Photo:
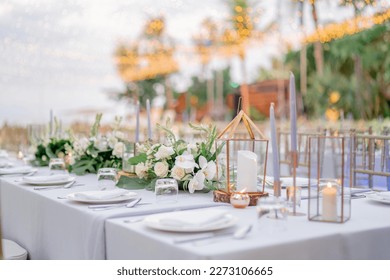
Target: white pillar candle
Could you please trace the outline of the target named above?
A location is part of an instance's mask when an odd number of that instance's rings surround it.
[[[323,219],[327,221],[336,221],[337,219],[337,188],[329,182],[328,182],[327,186],[324,188],[322,193],[323,195],[323,199],[322,204],[323,202],[322,213]]]
[[[151,100],[147,99],[146,104],[147,113],[147,117],[148,133],[148,138],[149,140],[152,139],[152,134],[151,123],[150,106],[150,101]]]
[[[237,153],[237,190],[241,192],[244,188],[248,192],[257,192],[257,155],[250,151],[243,150],[239,150]]]

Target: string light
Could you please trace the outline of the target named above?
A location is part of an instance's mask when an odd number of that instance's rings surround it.
[[[359,16],[349,20],[340,23],[336,23],[330,24],[324,27],[319,28],[313,33],[304,38],[304,43],[312,43],[320,41],[322,43],[330,42],[332,40],[341,38],[348,35],[352,35],[366,29],[370,28],[375,25],[382,24],[390,18],[390,8],[383,13],[378,15],[370,16]]]
[[[148,39],[146,45],[147,52],[141,53],[141,48],[139,43],[128,46],[119,46],[115,55],[115,59],[121,78],[126,81],[137,81],[152,78],[159,75],[165,75],[179,71],[179,66],[173,55],[183,58],[187,61],[193,61],[192,57],[197,57],[201,64],[205,65],[210,61],[212,57],[228,58],[238,55],[242,57],[245,52],[246,47],[252,42],[264,39],[264,33],[254,29],[251,13],[253,9],[239,5],[235,5],[233,15],[230,20],[231,20],[233,28],[226,28],[218,30],[218,26],[210,20],[206,20],[202,25],[206,32],[194,36],[195,47],[190,48],[183,46],[170,47],[163,43],[159,40],[151,41],[150,38],[161,38],[165,25],[162,17],[149,20],[146,24],[144,31]]]

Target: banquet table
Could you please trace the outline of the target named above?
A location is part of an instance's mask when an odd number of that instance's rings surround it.
[[[0,177],[0,202],[3,234],[3,238],[8,238],[18,243],[28,251],[30,259],[105,259],[105,221],[110,218],[126,217],[178,210],[220,206],[212,201],[212,194],[199,193],[193,194],[179,192],[177,203],[156,203],[154,193],[146,190],[134,190],[142,199],[143,203],[152,203],[147,205],[138,205],[133,208],[120,208],[103,211],[93,211],[85,204],[58,198],[74,192],[92,190],[98,190],[96,175],[77,176],[77,184],[85,184],[68,189],[57,189],[36,191],[33,186],[26,185],[19,182],[22,177],[6,176]],[[48,174],[48,168],[39,168],[39,175]]]
[[[189,234],[151,229],[141,222],[128,223],[127,219],[119,218],[107,220],[106,225],[107,259],[390,259],[390,209],[389,205],[374,202],[364,198],[352,199],[352,215],[350,220],[343,224],[314,222],[309,222],[307,216],[289,216],[285,222],[276,221],[272,219],[263,217],[258,220],[255,207],[249,207],[245,209],[235,209],[230,206],[225,207],[229,212],[239,218],[238,226],[253,224],[253,229],[245,239],[239,240],[224,236],[208,240],[177,244],[173,241]],[[307,207],[307,199],[298,210],[303,212]]]

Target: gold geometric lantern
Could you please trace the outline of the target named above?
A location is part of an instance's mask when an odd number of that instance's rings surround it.
[[[238,114],[218,136],[215,142],[216,149],[220,151],[217,161],[217,177],[219,181],[219,189],[214,192],[214,202],[223,202],[230,203],[230,198],[232,193],[237,192],[248,193],[250,200],[249,206],[256,205],[259,197],[268,195],[264,190],[267,161],[268,147],[268,140],[260,130],[253,122],[242,109]],[[260,186],[261,190],[258,189],[259,182],[263,182]]]

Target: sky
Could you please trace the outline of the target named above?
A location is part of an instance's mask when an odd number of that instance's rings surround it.
[[[115,101],[109,98],[109,92],[124,90],[124,84],[116,71],[113,53],[119,42],[130,42],[139,36],[146,20],[151,17],[161,15],[165,16],[168,34],[180,45],[190,45],[192,35],[196,33],[203,19],[210,17],[221,21],[228,16],[226,1],[222,0],[193,1],[189,0],[62,0],[1,0],[0,5],[0,125],[5,122],[24,125],[48,122],[50,110],[66,123],[77,120],[93,120],[95,112],[100,111],[109,119],[116,115],[124,115],[133,112],[129,104]],[[295,44],[301,33],[298,25],[297,6],[287,0],[252,1],[254,10],[261,14],[258,26],[260,29],[276,19],[280,24],[280,34]],[[277,34],[270,34],[265,40],[249,47],[246,66],[250,82],[256,79],[258,66],[269,67],[272,56],[281,56],[286,50],[279,42]],[[352,10],[348,8],[337,8],[337,0],[323,0],[318,3],[321,23],[341,20],[352,16]],[[190,84],[190,77],[201,73],[200,66],[195,65],[182,65],[182,71],[173,78],[173,83],[177,90],[184,91]],[[211,67],[218,69],[229,64],[233,67],[233,80],[239,83],[242,79],[237,58],[214,62]],[[304,14],[308,31],[313,29],[308,6]]]

